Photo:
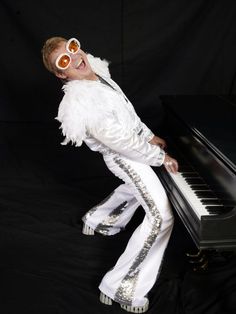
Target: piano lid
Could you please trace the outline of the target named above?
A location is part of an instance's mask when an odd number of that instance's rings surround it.
[[[236,101],[233,99],[226,96],[208,95],[179,95],[175,96],[162,96],[163,103],[169,107],[203,142],[221,158],[234,173],[236,173]]]

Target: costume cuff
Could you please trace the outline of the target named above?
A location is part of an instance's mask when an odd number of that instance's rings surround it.
[[[160,152],[158,156],[158,162],[159,166],[160,166],[164,163],[165,155],[166,154],[164,150],[160,149]]]
[[[145,137],[147,142],[151,141],[151,140],[154,136],[154,134],[150,129],[149,131],[146,135]]]

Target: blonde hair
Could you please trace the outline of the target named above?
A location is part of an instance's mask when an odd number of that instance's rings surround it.
[[[44,65],[48,71],[49,71],[53,73],[58,72],[54,64],[51,63],[50,58],[51,53],[56,49],[58,49],[61,42],[65,42],[68,40],[62,37],[52,37],[45,41],[45,42],[41,51]]]

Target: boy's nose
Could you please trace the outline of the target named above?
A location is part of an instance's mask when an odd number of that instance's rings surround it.
[[[72,54],[71,56],[72,60],[75,60],[81,58],[81,55],[79,54]]]

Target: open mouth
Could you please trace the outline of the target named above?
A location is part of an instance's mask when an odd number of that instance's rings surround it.
[[[76,67],[76,69],[83,70],[86,66],[86,65],[83,59],[81,58]]]

